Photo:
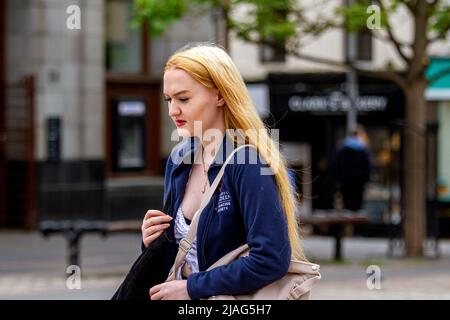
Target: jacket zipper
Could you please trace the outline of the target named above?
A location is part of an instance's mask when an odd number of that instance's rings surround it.
[[[171,181],[170,185],[171,187],[169,191],[169,195],[168,198],[166,202],[169,201],[169,205],[165,204],[164,203],[163,209],[166,210],[169,208],[173,211],[171,207],[172,207],[173,203],[173,191],[172,193],[173,187],[173,170],[171,173],[170,181]],[[165,232],[166,235],[169,241],[172,242],[173,240],[171,236],[173,233],[174,227],[174,223],[172,223],[167,231],[171,231],[169,232]],[[167,214],[168,214],[173,217],[173,213],[171,212],[163,212]]]
[[[178,170],[180,165],[179,165],[173,169],[171,173],[170,182],[171,189],[169,190],[169,194],[168,201],[170,198],[170,206],[167,207],[171,209],[169,215],[174,218],[171,223],[169,228],[170,230],[170,235],[169,239],[174,242],[175,242],[175,238],[174,236],[172,237],[174,234],[175,214],[173,206],[172,208],[174,202],[173,199],[173,195],[174,183],[173,185],[174,179],[174,174],[176,170]]]

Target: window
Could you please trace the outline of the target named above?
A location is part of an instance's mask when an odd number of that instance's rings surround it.
[[[370,30],[366,29],[355,33],[355,47],[356,45],[355,59],[358,61],[372,61],[372,47],[373,49],[372,40],[372,35]],[[349,34],[345,32],[345,56],[349,58]],[[362,2],[365,3],[368,1],[364,0],[346,0],[346,5],[348,6],[352,3]],[[369,4],[373,1],[369,1]]]
[[[285,62],[286,51],[285,48],[286,44],[284,41],[276,40],[273,35],[269,35],[266,40],[275,44],[271,45],[267,44],[262,44],[259,46],[260,56],[260,60],[262,63],[279,62]],[[273,11],[273,19],[279,22],[286,21],[289,10],[288,9],[289,5],[287,1],[282,7],[279,7]]]
[[[132,0],[108,0],[106,4],[106,68],[108,72],[117,73],[140,73],[142,69],[142,30],[133,28],[130,25],[132,16],[133,4]]]
[[[61,157],[61,134],[62,130],[61,125],[61,119],[58,117],[51,117],[47,119],[47,161],[59,161]]]
[[[365,30],[360,32],[356,32],[355,36],[356,44],[355,43],[356,48],[355,57],[357,61],[368,61],[366,62],[372,61],[372,36],[370,31]],[[349,35],[347,32],[345,35],[345,49],[346,57],[349,57]]]
[[[358,33],[357,33],[356,37],[357,45],[357,60],[364,61],[371,61],[372,59],[372,36],[370,31],[366,30],[363,31]]]
[[[285,62],[285,55],[286,55],[284,47],[282,45],[278,46],[273,46],[265,44],[261,44],[260,47],[260,60],[262,63],[279,62]]]

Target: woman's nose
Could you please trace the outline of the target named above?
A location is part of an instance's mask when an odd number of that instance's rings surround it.
[[[175,103],[171,102],[169,102],[169,116],[175,116],[179,115],[181,110],[177,107]]]

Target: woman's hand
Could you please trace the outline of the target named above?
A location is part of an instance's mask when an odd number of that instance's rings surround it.
[[[187,290],[187,280],[172,280],[174,281],[169,281],[155,286],[151,288],[149,293],[151,300],[191,300]]]
[[[142,236],[143,242],[146,247],[159,237],[163,232],[165,230],[170,226],[169,222],[174,218],[160,211],[156,210],[148,210],[144,218],[142,226]]]

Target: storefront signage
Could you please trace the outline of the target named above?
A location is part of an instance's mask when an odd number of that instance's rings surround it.
[[[345,112],[349,110],[351,106],[351,102],[350,98],[340,91],[334,91],[328,95],[315,95],[305,96],[293,95],[288,100],[288,106],[291,111],[298,112]],[[357,110],[361,112],[373,112],[386,111],[388,100],[386,96],[376,95],[362,95],[356,100]]]

